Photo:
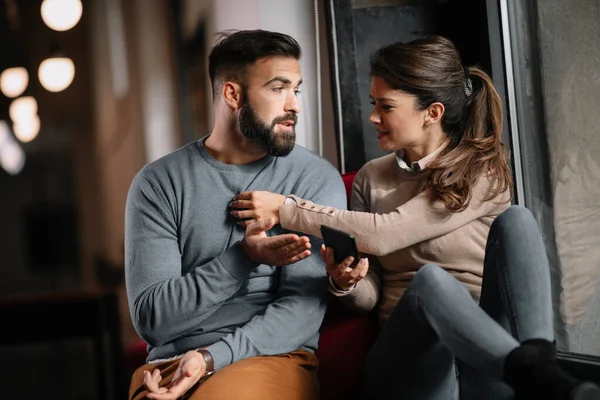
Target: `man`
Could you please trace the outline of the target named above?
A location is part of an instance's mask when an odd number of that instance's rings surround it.
[[[301,53],[298,43],[287,35],[264,31],[239,31],[223,38],[213,49],[209,57],[209,72],[212,84],[215,121],[212,133],[206,138],[190,144],[143,168],[134,179],[127,199],[126,218],[126,281],[132,319],[137,332],[148,344],[149,362],[134,373],[128,398],[175,399],[185,394],[192,399],[309,399],[317,397],[318,385],[316,379],[318,330],[324,315],[327,283],[324,264],[317,252],[311,254],[310,248],[322,244],[316,239],[285,232],[271,221],[258,220],[244,229],[231,214],[229,203],[238,193],[256,190],[268,190],[286,195],[293,193],[321,204],[344,208],[346,203],[344,187],[338,172],[326,161],[295,144],[295,126],[300,107],[297,97],[302,80],[298,61]]]

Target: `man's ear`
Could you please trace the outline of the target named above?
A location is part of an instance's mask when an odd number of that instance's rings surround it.
[[[241,108],[243,104],[243,91],[241,85],[237,83],[229,81],[226,81],[222,86],[222,95],[224,100],[226,104],[234,110],[237,110]]]

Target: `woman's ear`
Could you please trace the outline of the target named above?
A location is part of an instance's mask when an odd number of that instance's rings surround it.
[[[222,95],[224,100],[226,104],[234,110],[237,110],[241,108],[243,104],[243,91],[241,85],[235,82],[227,81],[222,86]]]
[[[425,125],[431,125],[441,121],[442,118],[445,111],[445,108],[443,104],[439,102],[431,104],[427,109]]]

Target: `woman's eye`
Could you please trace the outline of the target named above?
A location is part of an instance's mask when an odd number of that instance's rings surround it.
[[[389,105],[381,104],[380,103],[379,107],[384,110],[386,111],[390,111],[393,107]],[[372,100],[370,103],[372,106],[376,106],[376,102]]]

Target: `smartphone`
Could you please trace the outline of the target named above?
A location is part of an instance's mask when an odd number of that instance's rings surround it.
[[[354,261],[350,267],[354,268],[359,260],[358,253],[354,236],[342,231],[330,227],[325,225],[320,225],[321,232],[325,246],[333,248],[334,252],[334,259],[337,265],[349,256],[354,256]]]

